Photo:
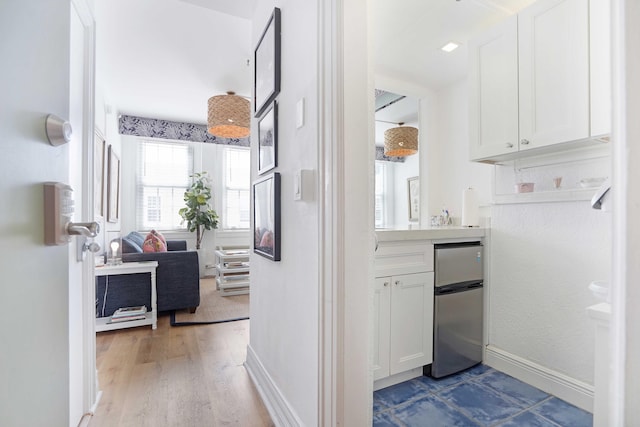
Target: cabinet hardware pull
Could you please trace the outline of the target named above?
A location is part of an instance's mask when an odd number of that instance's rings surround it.
[[[400,282],[398,279],[395,283],[396,286],[400,284]]]
[[[508,148],[512,148],[513,146],[513,144],[508,142],[507,144],[506,142],[506,147]]]
[[[383,286],[386,287],[389,285],[389,282],[384,282]]]
[[[523,145],[527,145],[531,142],[529,140],[525,139],[521,139],[520,143]]]

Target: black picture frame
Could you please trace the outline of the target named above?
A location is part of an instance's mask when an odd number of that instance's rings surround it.
[[[273,261],[281,261],[280,241],[281,237],[280,224],[281,226],[280,209],[280,174],[275,172],[254,181],[252,188],[253,200],[253,227],[254,232],[253,243],[253,249],[255,253]]]
[[[276,7],[271,16],[254,51],[254,117],[260,117],[267,107],[276,97],[280,91],[281,72],[280,68],[281,58],[281,14],[280,9]]]
[[[258,128],[258,174],[260,175],[277,167],[277,153],[278,131],[278,106],[276,101],[273,101],[271,105],[259,121]]]

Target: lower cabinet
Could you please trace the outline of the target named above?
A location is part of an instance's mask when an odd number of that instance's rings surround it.
[[[375,278],[374,309],[374,334],[373,369],[374,381],[432,363],[433,299],[434,276],[433,272],[425,272]]]

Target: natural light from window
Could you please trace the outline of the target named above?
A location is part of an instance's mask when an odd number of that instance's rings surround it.
[[[139,230],[182,230],[186,229],[178,212],[184,205],[184,193],[190,182],[190,176],[193,172],[193,148],[187,144],[163,142],[141,141],[139,147],[139,155],[137,179],[137,224]]]
[[[221,215],[223,229],[249,229],[250,213],[250,150],[246,148],[229,147],[225,149],[224,164],[225,166],[223,208],[224,215]]]

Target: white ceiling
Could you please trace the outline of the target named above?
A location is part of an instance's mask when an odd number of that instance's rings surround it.
[[[205,8],[195,4],[214,0],[96,0],[96,78],[105,95],[105,102],[124,114],[134,114],[138,116],[206,124],[208,98],[231,90],[248,98],[251,94],[252,66],[246,62],[253,56],[250,20]],[[217,1],[228,4],[227,12],[235,8],[234,1]]]
[[[432,88],[440,88],[460,80],[466,75],[468,51],[467,47],[468,41],[492,25],[515,13],[536,0],[404,0],[400,2],[393,0],[376,0],[372,11],[373,57],[375,74]],[[439,49],[449,41],[457,42],[461,47],[450,53],[445,53]]]
[[[251,18],[256,0],[96,0],[97,55],[96,60],[97,83],[105,95],[105,102],[121,113],[172,120],[206,123],[207,98],[232,90],[243,96],[250,97],[252,69],[248,61],[253,55]],[[489,26],[516,12],[535,0],[371,0],[372,12],[373,57],[376,75],[407,81],[419,86],[441,88],[466,76],[467,41]],[[454,41],[462,45],[448,55],[438,49],[448,41]],[[405,121],[395,117],[388,121]]]

